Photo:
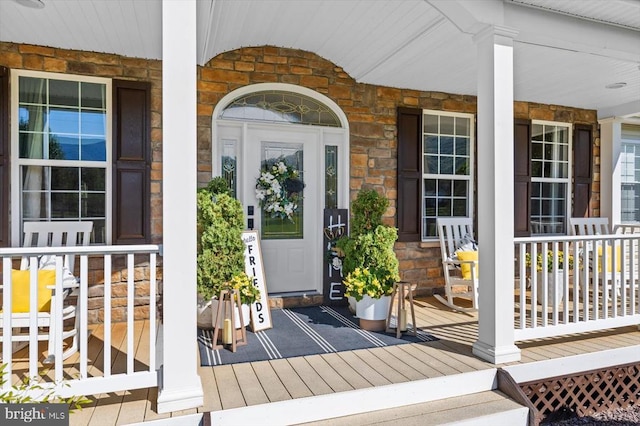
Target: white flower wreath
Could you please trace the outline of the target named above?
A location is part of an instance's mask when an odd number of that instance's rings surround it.
[[[259,201],[261,207],[274,218],[279,217],[282,219],[287,219],[293,222],[293,214],[298,210],[298,201],[302,198],[300,193],[304,186],[300,179],[298,170],[288,165],[284,161],[280,160],[274,163],[271,167],[265,166],[265,170],[261,174],[256,183],[256,197]]]

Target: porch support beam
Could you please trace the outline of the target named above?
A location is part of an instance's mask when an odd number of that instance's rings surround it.
[[[599,120],[600,128],[600,176],[601,180],[600,185],[601,198],[600,205],[600,217],[607,217],[610,224],[622,223],[622,210],[620,193],[622,172],[621,149],[622,151],[622,136],[621,132],[623,119],[616,117]]]
[[[196,192],[197,188],[196,93],[196,0],[162,0],[162,64],[163,180],[163,313],[160,386],[157,402],[158,412],[163,413],[203,406],[203,391],[201,381],[197,373],[196,254]]]
[[[513,47],[514,31],[501,27],[491,26],[474,36],[478,49],[478,233],[480,251],[479,260],[479,330],[478,339],[473,346],[473,352],[476,356],[496,364],[520,360],[520,350],[514,345],[514,268],[513,256],[514,244],[514,178]]]

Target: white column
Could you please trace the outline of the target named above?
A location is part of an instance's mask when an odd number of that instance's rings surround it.
[[[197,187],[196,92],[196,0],[163,0],[162,5],[162,66],[163,175],[163,323],[161,384],[157,401],[158,412],[162,413],[203,406],[203,388],[197,372],[196,277],[196,191]]]
[[[621,138],[621,128],[622,120],[618,118],[599,119],[600,128],[600,216],[609,218],[609,224],[617,224],[621,223],[621,179],[622,175],[621,152],[622,147]]]
[[[520,360],[520,351],[514,344],[514,196],[514,171],[513,58],[512,38],[516,35],[513,31],[493,26],[477,34],[474,39],[478,47],[478,229],[480,274],[479,283],[479,336],[473,347],[473,353],[477,356],[496,364]]]

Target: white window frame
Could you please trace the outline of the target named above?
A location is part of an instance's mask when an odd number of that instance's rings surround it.
[[[640,133],[640,124],[621,123],[621,128],[621,146],[620,144],[621,167],[620,182],[618,188],[618,198],[620,202],[620,223],[634,224],[639,222],[634,220],[630,221],[623,221],[624,211],[624,206],[622,198],[623,193],[622,189],[624,184],[635,184],[640,183],[640,180],[635,179],[631,180],[625,180],[625,172],[624,167],[625,163],[624,161],[625,147],[630,146],[634,146],[635,151],[633,159],[635,167],[635,158],[640,157],[640,134],[636,137],[625,137],[625,133],[622,128],[626,125],[637,127]]]
[[[419,204],[421,207],[421,240],[424,242],[437,241],[438,236],[426,236],[426,220],[433,216],[426,216],[425,195],[425,181],[428,179],[460,181],[467,181],[468,188],[467,199],[467,209],[468,217],[473,217],[474,207],[474,195],[475,182],[474,178],[475,174],[475,115],[468,113],[459,113],[435,110],[423,109],[422,116],[421,167],[422,171],[421,190]],[[424,116],[427,114],[440,116],[465,118],[469,120],[469,173],[466,175],[448,174],[432,173],[425,173],[424,167],[425,153],[425,138],[426,134],[424,126]],[[436,218],[440,216],[436,213]]]
[[[20,70],[11,70],[11,125],[10,129],[11,139],[10,159],[11,169],[11,237],[12,245],[17,246],[21,245],[21,227],[22,219],[21,214],[20,167],[27,165],[70,167],[105,167],[105,210],[105,243],[110,245],[112,230],[112,155],[112,79],[105,78],[36,71]],[[106,161],[58,160],[27,159],[19,157],[19,77],[28,77],[104,84],[106,95]]]
[[[531,185],[538,183],[562,183],[566,185],[565,195],[564,218],[564,232],[534,232],[533,226],[531,235],[565,234],[568,228],[568,218],[570,214],[572,195],[573,167],[573,127],[571,123],[539,120],[532,120],[532,130],[535,125],[562,127],[567,129],[568,133],[567,162],[567,178],[561,178],[537,177],[531,175]],[[533,209],[531,209],[529,220],[533,222]],[[533,162],[532,156],[528,161]],[[533,144],[533,138],[529,143]],[[532,200],[533,198],[533,188],[532,190]],[[539,228],[544,231],[542,226]],[[531,155],[534,153],[531,150]]]

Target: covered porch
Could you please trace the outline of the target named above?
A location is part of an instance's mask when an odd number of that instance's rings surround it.
[[[132,12],[141,3],[149,32],[136,29],[130,46],[141,50],[113,49],[119,54],[163,60],[148,76],[162,81],[155,88],[153,126],[155,141],[154,164],[154,208],[153,237],[163,246],[144,247],[143,251],[162,254],[162,308],[137,323],[131,310],[125,323],[104,322],[108,327],[94,330],[85,322],[78,368],[59,361],[50,372],[54,380],[66,378],[73,382],[76,370],[86,379],[74,389],[91,396],[105,391],[105,397],[71,417],[76,424],[90,424],[114,417],[114,424],[257,405],[264,403],[489,370],[498,366],[527,363],[638,345],[638,293],[599,291],[593,274],[581,283],[594,286],[569,298],[569,285],[562,303],[556,298],[539,308],[524,279],[522,250],[514,246],[514,104],[517,100],[554,105],[574,105],[594,111],[602,118],[602,168],[592,173],[604,178],[600,214],[620,217],[618,155],[622,122],[637,122],[640,101],[631,89],[637,87],[637,45],[627,32],[634,22],[610,32],[620,50],[602,44],[608,33],[588,19],[581,25],[562,25],[561,12],[551,17],[537,9],[528,15],[513,1],[491,1],[491,12],[477,7],[475,2],[431,0],[410,2],[400,13],[413,19],[414,7],[426,18],[409,32],[369,30],[373,33],[397,35],[388,44],[355,37],[349,39],[354,52],[363,46],[377,46],[366,64],[358,54],[350,58],[339,31],[327,50],[317,42],[326,31],[321,22],[333,22],[336,12],[352,17],[342,30],[351,33],[350,22],[365,22],[359,10],[326,11],[316,30],[297,44],[261,30],[244,37],[242,25],[235,25],[235,33],[218,28],[233,23],[222,18],[226,2],[164,1],[156,3],[126,2]],[[211,142],[211,134],[197,124],[211,121],[216,96],[198,87],[219,91],[219,84],[198,79],[199,72],[221,77],[235,87],[245,84],[243,73],[200,67],[216,55],[244,45],[287,45],[292,44],[349,66],[355,81],[381,86],[365,95],[374,98],[387,91],[396,97],[395,87],[408,87],[433,92],[437,98],[444,90],[462,98],[477,97],[477,121],[477,187],[477,206],[469,203],[468,215],[476,215],[482,238],[480,310],[476,316],[448,311],[431,299],[417,299],[418,327],[424,327],[441,339],[437,342],[315,356],[296,359],[206,368],[198,367],[196,340],[195,192],[201,174],[210,177],[213,166],[198,161],[198,143]],[[393,172],[388,179],[373,175],[379,160],[394,163],[394,126],[386,122],[384,141],[369,149],[370,118],[346,99],[355,147],[348,160],[363,166],[356,171],[398,200],[402,197]],[[557,70],[589,69],[595,79],[548,72],[539,46],[552,46],[550,60],[559,64]],[[610,68],[619,70],[615,77],[629,76],[629,87],[618,97],[603,89]],[[40,354],[32,343],[28,361],[17,357],[11,372],[28,369],[30,377],[39,369]],[[394,112],[397,105],[427,108],[433,99],[414,95],[376,108]],[[85,253],[100,256],[113,252],[132,254],[130,246],[101,246]],[[577,246],[578,238],[550,237],[516,243],[531,244],[560,242]],[[44,45],[50,35],[44,31],[41,38],[18,37],[10,43]],[[374,22],[391,24],[387,18],[393,1],[376,10]],[[56,42],[67,48],[94,51],[104,37],[100,36],[91,44],[80,46]],[[112,12],[112,22],[130,22],[98,1],[104,16]],[[302,8],[296,10],[296,25],[303,26],[310,10]],[[635,289],[637,280],[621,272],[620,279]],[[265,28],[262,15],[255,14],[252,28]],[[1,249],[2,256],[25,255],[18,249]],[[66,72],[92,74],[75,63]],[[405,222],[408,217],[392,212],[388,221]],[[133,285],[128,291],[127,307],[135,305]],[[464,109],[454,98],[443,109]],[[310,76],[308,86],[323,82],[323,77]],[[419,214],[410,223],[418,229],[423,216]],[[19,234],[18,218],[13,218],[12,233]],[[464,46],[464,54],[452,59],[452,52]],[[343,200],[359,189],[348,186]],[[42,69],[54,72],[55,59]],[[532,107],[534,119],[546,119]],[[516,263],[505,255],[516,252]],[[90,380],[89,372],[97,373],[98,380]],[[337,90],[327,83],[323,91]],[[528,1],[532,11],[538,2]],[[616,308],[621,297],[624,309]],[[126,346],[116,344],[121,336]],[[323,3],[312,3],[320,11]],[[514,44],[522,56],[514,55]],[[223,34],[235,34],[227,41]],[[68,34],[66,27],[56,33]]]

